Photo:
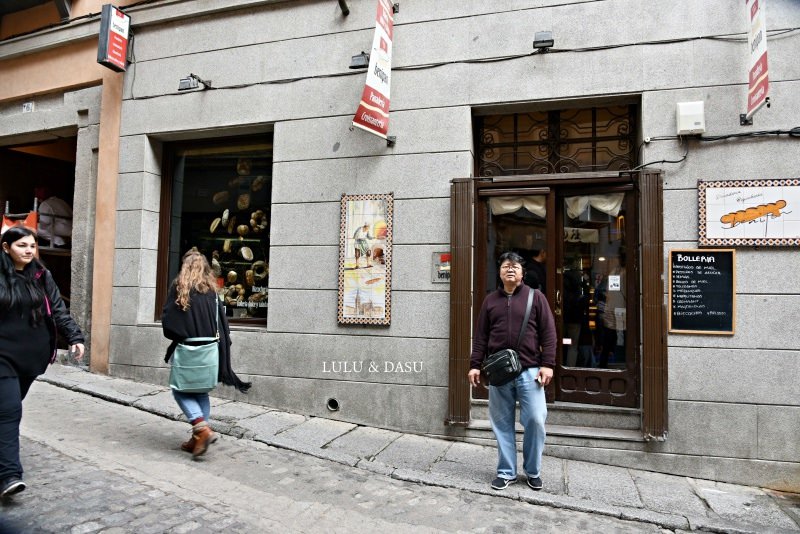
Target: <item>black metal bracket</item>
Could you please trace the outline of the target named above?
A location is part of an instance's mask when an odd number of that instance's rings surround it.
[[[396,136],[388,136],[386,137],[387,147],[391,147],[395,146],[396,142]]]
[[[746,114],[742,113],[744,114],[740,114],[739,119],[740,117],[740,126],[749,126],[753,125],[753,119],[752,117],[748,118]]]
[[[400,4],[399,3],[395,3],[392,6],[393,15],[399,13]]]

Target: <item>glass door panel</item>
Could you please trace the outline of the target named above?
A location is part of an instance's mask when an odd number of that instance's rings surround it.
[[[631,314],[636,305],[636,291],[632,290],[628,274],[635,266],[628,253],[628,198],[632,192],[590,192],[563,197],[563,240],[557,266],[559,272],[557,306],[561,311],[556,320],[561,322],[561,346],[557,376],[556,400],[630,406],[636,403],[635,346],[631,338]]]
[[[546,268],[544,262],[547,232],[546,215],[546,195],[532,195],[513,197],[492,197],[488,199],[488,222],[486,263],[487,281],[484,296],[499,287],[499,276],[497,268],[497,259],[503,252],[510,251],[518,252],[526,261],[525,283],[543,290],[546,283],[544,277]]]
[[[477,276],[475,319],[485,296],[500,287],[497,259],[503,252],[512,251],[524,257],[526,270],[525,283],[543,290],[546,294],[545,285],[547,238],[547,195],[526,195],[524,196],[490,196],[483,199],[482,213],[485,218],[485,225],[479,225],[477,237],[480,243],[483,266],[478,269],[484,271]],[[472,396],[476,399],[486,399],[489,391],[484,387],[472,388]]]

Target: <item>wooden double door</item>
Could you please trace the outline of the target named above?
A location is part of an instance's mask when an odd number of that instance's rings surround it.
[[[547,392],[548,400],[638,408],[640,392],[639,298],[637,196],[635,184],[622,175],[617,179],[560,179],[548,174],[539,179],[475,182],[475,244],[473,317],[477,318],[484,295],[497,289],[499,284],[497,258],[505,251],[514,251],[522,255],[526,263],[525,283],[545,293],[555,318],[558,336],[555,377]],[[473,398],[486,398],[485,389],[473,389]]]

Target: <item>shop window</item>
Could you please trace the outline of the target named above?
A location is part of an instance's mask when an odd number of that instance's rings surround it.
[[[250,138],[215,144],[185,145],[167,147],[166,172],[162,187],[159,284],[156,316],[160,315],[167,289],[179,272],[182,254],[194,247],[206,256],[216,276],[220,299],[224,301],[228,318],[233,323],[266,323],[269,293],[269,243],[272,179],[272,139]]]

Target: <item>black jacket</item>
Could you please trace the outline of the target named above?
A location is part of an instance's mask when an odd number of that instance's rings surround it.
[[[190,307],[184,312],[176,303],[177,293],[174,284],[169,291],[163,310],[161,319],[164,336],[172,341],[167,350],[164,360],[168,362],[176,346],[185,339],[197,337],[215,337],[218,329],[220,338],[219,343],[219,364],[218,381],[232,386],[245,394],[250,387],[252,383],[241,381],[232,369],[230,349],[231,343],[230,332],[224,308],[214,292],[205,293],[191,292],[190,297]]]
[[[41,269],[36,275],[43,285],[48,302],[50,309],[49,313],[46,312],[47,319],[51,327],[50,345],[51,357],[51,364],[55,358],[57,343],[57,333],[60,333],[62,337],[66,339],[69,345],[73,345],[79,343],[83,344],[85,340],[83,333],[68,311],[50,271],[46,269]]]
[[[539,291],[522,284],[510,296],[501,288],[487,295],[481,307],[477,326],[473,335],[473,345],[470,365],[471,369],[480,369],[482,362],[487,355],[506,348],[511,348],[517,350],[523,368],[534,367],[555,367],[556,344],[557,340],[554,317],[543,294]],[[529,290],[535,292],[530,317],[520,347],[516,346],[526,309]]]
[[[48,364],[53,362],[56,354],[57,338],[59,333],[69,344],[84,343],[84,337],[79,327],[70,315],[50,272],[37,262],[32,262],[25,267],[24,272],[12,275],[24,278],[31,276],[42,293],[42,302],[40,308],[42,320],[38,322],[31,319],[33,303],[23,304],[14,310],[3,310],[0,321],[0,377],[21,376],[35,377],[45,372]]]

